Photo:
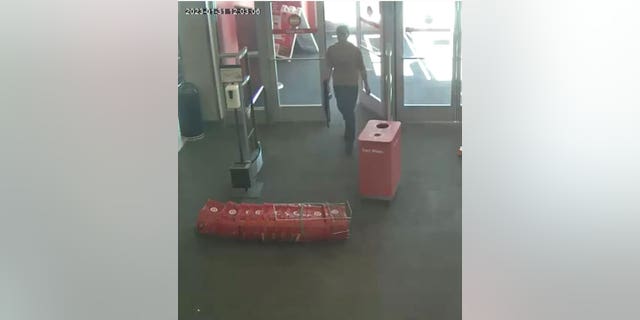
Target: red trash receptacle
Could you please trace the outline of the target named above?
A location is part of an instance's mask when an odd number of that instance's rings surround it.
[[[392,121],[370,120],[359,136],[359,187],[361,196],[371,198],[387,200],[391,200],[394,196],[400,179],[401,163],[401,145],[400,141],[401,135],[401,123],[397,121]]]

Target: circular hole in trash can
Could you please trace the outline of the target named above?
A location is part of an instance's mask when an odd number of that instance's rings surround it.
[[[385,123],[380,123],[375,126],[380,129],[384,129],[389,127],[389,124]]]
[[[377,137],[381,136],[381,134],[379,133],[375,133],[374,136]]]

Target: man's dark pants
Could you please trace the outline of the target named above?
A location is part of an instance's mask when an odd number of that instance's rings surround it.
[[[350,143],[353,143],[355,136],[355,110],[358,94],[358,86],[334,86],[334,92],[338,108],[342,115],[345,122],[345,140]]]

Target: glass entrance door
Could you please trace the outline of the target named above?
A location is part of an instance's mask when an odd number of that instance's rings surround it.
[[[322,19],[322,3],[314,1],[275,1],[270,3],[273,53],[272,58],[275,64],[275,77],[277,84],[277,89],[275,93],[277,95],[279,120],[321,120],[323,115],[322,108],[321,68],[324,55],[324,33],[318,26]]]
[[[384,38],[382,6],[380,1],[358,1],[358,29],[357,27],[359,43],[367,70],[367,76],[371,91],[370,95],[360,93],[360,107],[364,108],[383,119],[389,118],[389,105],[385,100],[385,95],[388,90],[389,69],[387,65],[387,57],[388,51],[385,45]]]
[[[401,41],[396,41],[396,51],[401,53],[403,69],[396,71],[398,75],[397,89],[401,98],[396,105],[396,118],[402,121],[423,121],[446,122],[456,121],[459,116],[459,84],[459,76],[460,65],[459,56],[459,34],[455,25],[458,20],[459,2],[451,1],[398,2],[397,6],[398,28],[401,28]]]
[[[279,121],[324,121],[322,73],[326,50],[336,41],[335,30],[338,25],[345,24],[350,29],[351,35],[348,40],[360,48],[363,56],[371,89],[371,95],[360,93],[359,106],[373,111],[380,119],[396,119],[402,121],[425,121],[448,122],[460,120],[459,51],[459,1],[419,1],[407,2],[385,1],[331,2],[307,1],[282,1],[278,2],[255,2],[257,6],[265,9],[265,24],[258,26],[258,34],[269,33],[267,43],[259,51],[269,56],[260,58],[268,65],[260,72],[264,81],[274,85],[265,87],[268,99],[267,108]]]
[[[371,90],[371,95],[360,93],[359,104],[374,111],[381,118],[388,118],[390,114],[389,104],[384,99],[389,93],[386,76],[392,69],[384,63],[385,59],[384,50],[391,51],[389,44],[384,44],[382,26],[384,19],[381,9],[386,2],[376,1],[341,2],[292,1],[269,2],[267,6],[270,21],[269,25],[272,39],[269,51],[274,68],[265,78],[277,83],[278,90],[272,89],[271,95],[276,96],[277,120],[284,121],[325,120],[323,100],[322,74],[327,48],[337,42],[335,31],[339,25],[347,25],[350,31],[349,41],[361,49]]]
[[[389,115],[389,104],[385,100],[389,91],[388,80],[391,69],[385,63],[385,51],[389,45],[383,41],[384,37],[383,22],[385,18],[381,10],[389,2],[379,1],[359,1],[355,2],[324,2],[327,48],[337,42],[335,31],[339,25],[347,25],[350,31],[349,41],[360,49],[366,69],[367,76],[371,91],[369,95],[365,94],[361,84],[358,102],[359,108],[364,108],[381,119],[387,119]]]

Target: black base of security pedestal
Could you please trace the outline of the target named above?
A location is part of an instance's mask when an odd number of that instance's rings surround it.
[[[248,189],[240,188],[233,188],[231,191],[231,197],[239,199],[252,199],[261,198],[261,195],[264,184],[263,182],[253,182],[252,186]]]

